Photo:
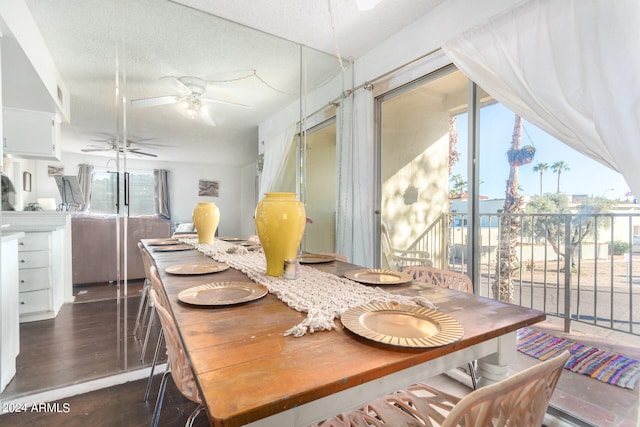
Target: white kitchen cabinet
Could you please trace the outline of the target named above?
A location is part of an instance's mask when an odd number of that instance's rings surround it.
[[[54,113],[8,108],[3,108],[3,149],[5,154],[9,154],[21,158],[55,160],[60,160],[60,149],[59,145],[60,133],[60,128]]]
[[[61,229],[52,231],[32,232],[25,232],[25,237],[20,240],[18,245],[19,251],[19,310],[21,322],[48,319],[56,316],[62,305],[64,291],[60,285],[60,280],[57,280],[56,269],[61,264],[61,260],[55,259],[60,256],[60,251],[55,249],[61,247],[62,233]]]
[[[26,211],[3,211],[2,220],[7,229],[13,232],[23,232],[24,236],[18,241],[18,288],[19,292],[17,305],[20,315],[20,323],[55,318],[64,303],[73,302],[71,240],[70,214],[62,212]]]
[[[0,332],[2,339],[0,346],[0,391],[1,393],[14,376],[16,372],[16,358],[19,353],[19,337],[18,284],[19,271],[18,266],[18,240],[25,233],[12,233],[2,236],[1,258],[0,307]]]

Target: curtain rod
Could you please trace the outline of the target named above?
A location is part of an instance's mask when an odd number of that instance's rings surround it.
[[[356,91],[364,88],[369,89],[373,89],[373,84],[385,78],[426,58],[442,50],[441,48],[437,48],[420,56],[408,62],[382,74],[369,81],[367,81],[351,89],[345,91],[339,96],[330,101],[326,104],[305,117],[309,118],[317,114],[327,108],[327,105],[332,105],[336,108],[339,104],[339,101],[349,96]]]
[[[339,101],[349,96],[356,91],[362,89],[373,89],[373,84],[387,77],[424,59],[442,50],[441,48],[437,48],[420,56],[408,62],[382,74],[369,81],[367,81],[351,89],[344,91],[340,96],[327,103],[330,105],[338,106]],[[327,107],[323,106],[306,117],[311,117]]]

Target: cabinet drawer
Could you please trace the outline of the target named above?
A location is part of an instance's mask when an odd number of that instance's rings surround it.
[[[30,252],[19,252],[19,269],[38,268],[45,267],[49,267],[49,251],[32,251]]]
[[[32,233],[25,233],[25,237],[19,240],[18,248],[20,252],[28,251],[45,250],[49,250],[49,233],[45,232],[34,232]]]
[[[44,311],[50,310],[51,305],[50,302],[50,294],[49,290],[38,290],[40,291],[24,292],[19,293],[19,313],[23,314]]]
[[[19,270],[19,291],[22,292],[49,289],[51,281],[49,268],[43,267],[45,268],[28,268]]]

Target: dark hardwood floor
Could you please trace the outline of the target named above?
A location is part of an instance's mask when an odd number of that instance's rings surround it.
[[[76,295],[76,302],[64,305],[55,319],[20,324],[20,353],[17,359],[17,374],[0,396],[4,400],[73,384],[147,366],[152,358],[159,329],[155,329],[151,332],[145,365],[139,360],[142,341],[133,337],[132,333],[140,297],[142,281],[129,281],[128,311],[128,332],[118,337],[116,325],[117,321],[116,286],[112,284],[87,285],[73,290]],[[120,303],[121,311],[125,303]],[[163,351],[163,362],[166,358]]]
[[[143,398],[147,380],[140,380],[79,395],[57,401],[50,405],[49,411],[39,412],[32,412],[10,413],[0,416],[0,425],[8,427],[19,426],[52,427],[56,426],[73,427],[117,427],[150,426],[156,398],[160,375],[154,378],[154,385],[149,401],[144,403]],[[168,381],[159,426],[183,426],[188,417],[197,405],[183,397],[173,383],[172,379]],[[208,425],[206,414],[202,411],[196,419],[194,426],[201,427]]]
[[[36,410],[21,405],[19,397],[124,372],[124,341],[127,343],[127,370],[139,369],[149,365],[155,346],[159,324],[151,332],[145,365],[139,361],[142,341],[133,337],[132,333],[142,288],[142,281],[129,282],[128,315],[128,332],[125,340],[121,338],[120,354],[117,350],[118,338],[115,325],[117,320],[116,286],[112,284],[92,284],[74,288],[75,303],[65,304],[55,319],[21,324],[21,352],[17,359],[17,374],[2,394],[0,401],[0,425],[9,427],[18,426],[106,426],[150,426],[160,382],[161,374],[155,376],[148,403],[143,400],[147,379],[134,381],[85,393],[54,401]],[[182,396],[169,377],[159,426],[173,426],[182,425],[197,405]],[[196,420],[195,426],[208,426],[205,413],[201,413]],[[166,355],[162,352],[160,363],[166,362]]]

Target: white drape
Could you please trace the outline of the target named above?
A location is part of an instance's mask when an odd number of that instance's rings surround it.
[[[158,214],[170,219],[171,218],[170,207],[170,197],[168,177],[170,171],[162,169],[154,169],[154,192],[155,212]]]
[[[269,137],[264,142],[264,163],[260,181],[259,198],[264,197],[264,193],[279,190],[274,187],[285,170],[284,166],[289,152],[294,141],[294,136],[296,129],[296,124],[292,124],[280,132]]]
[[[514,112],[578,151],[613,168],[623,175],[636,197],[640,196],[640,152],[637,148],[640,140],[640,0],[529,0],[523,4],[498,15],[446,42],[443,47],[444,52],[465,75]]]
[[[78,177],[79,184],[84,200],[83,205],[78,208],[79,211],[87,211],[90,206],[92,190],[92,175],[94,168],[94,166],[87,164],[79,164]]]
[[[339,190],[338,203],[337,234],[336,248],[337,252],[347,255],[354,264],[369,267],[374,266],[374,237],[373,233],[375,217],[374,212],[374,151],[373,102],[372,93],[366,89],[355,92],[352,98],[348,97],[342,100],[337,117],[338,123],[338,147],[339,152],[338,177],[338,186]]]

